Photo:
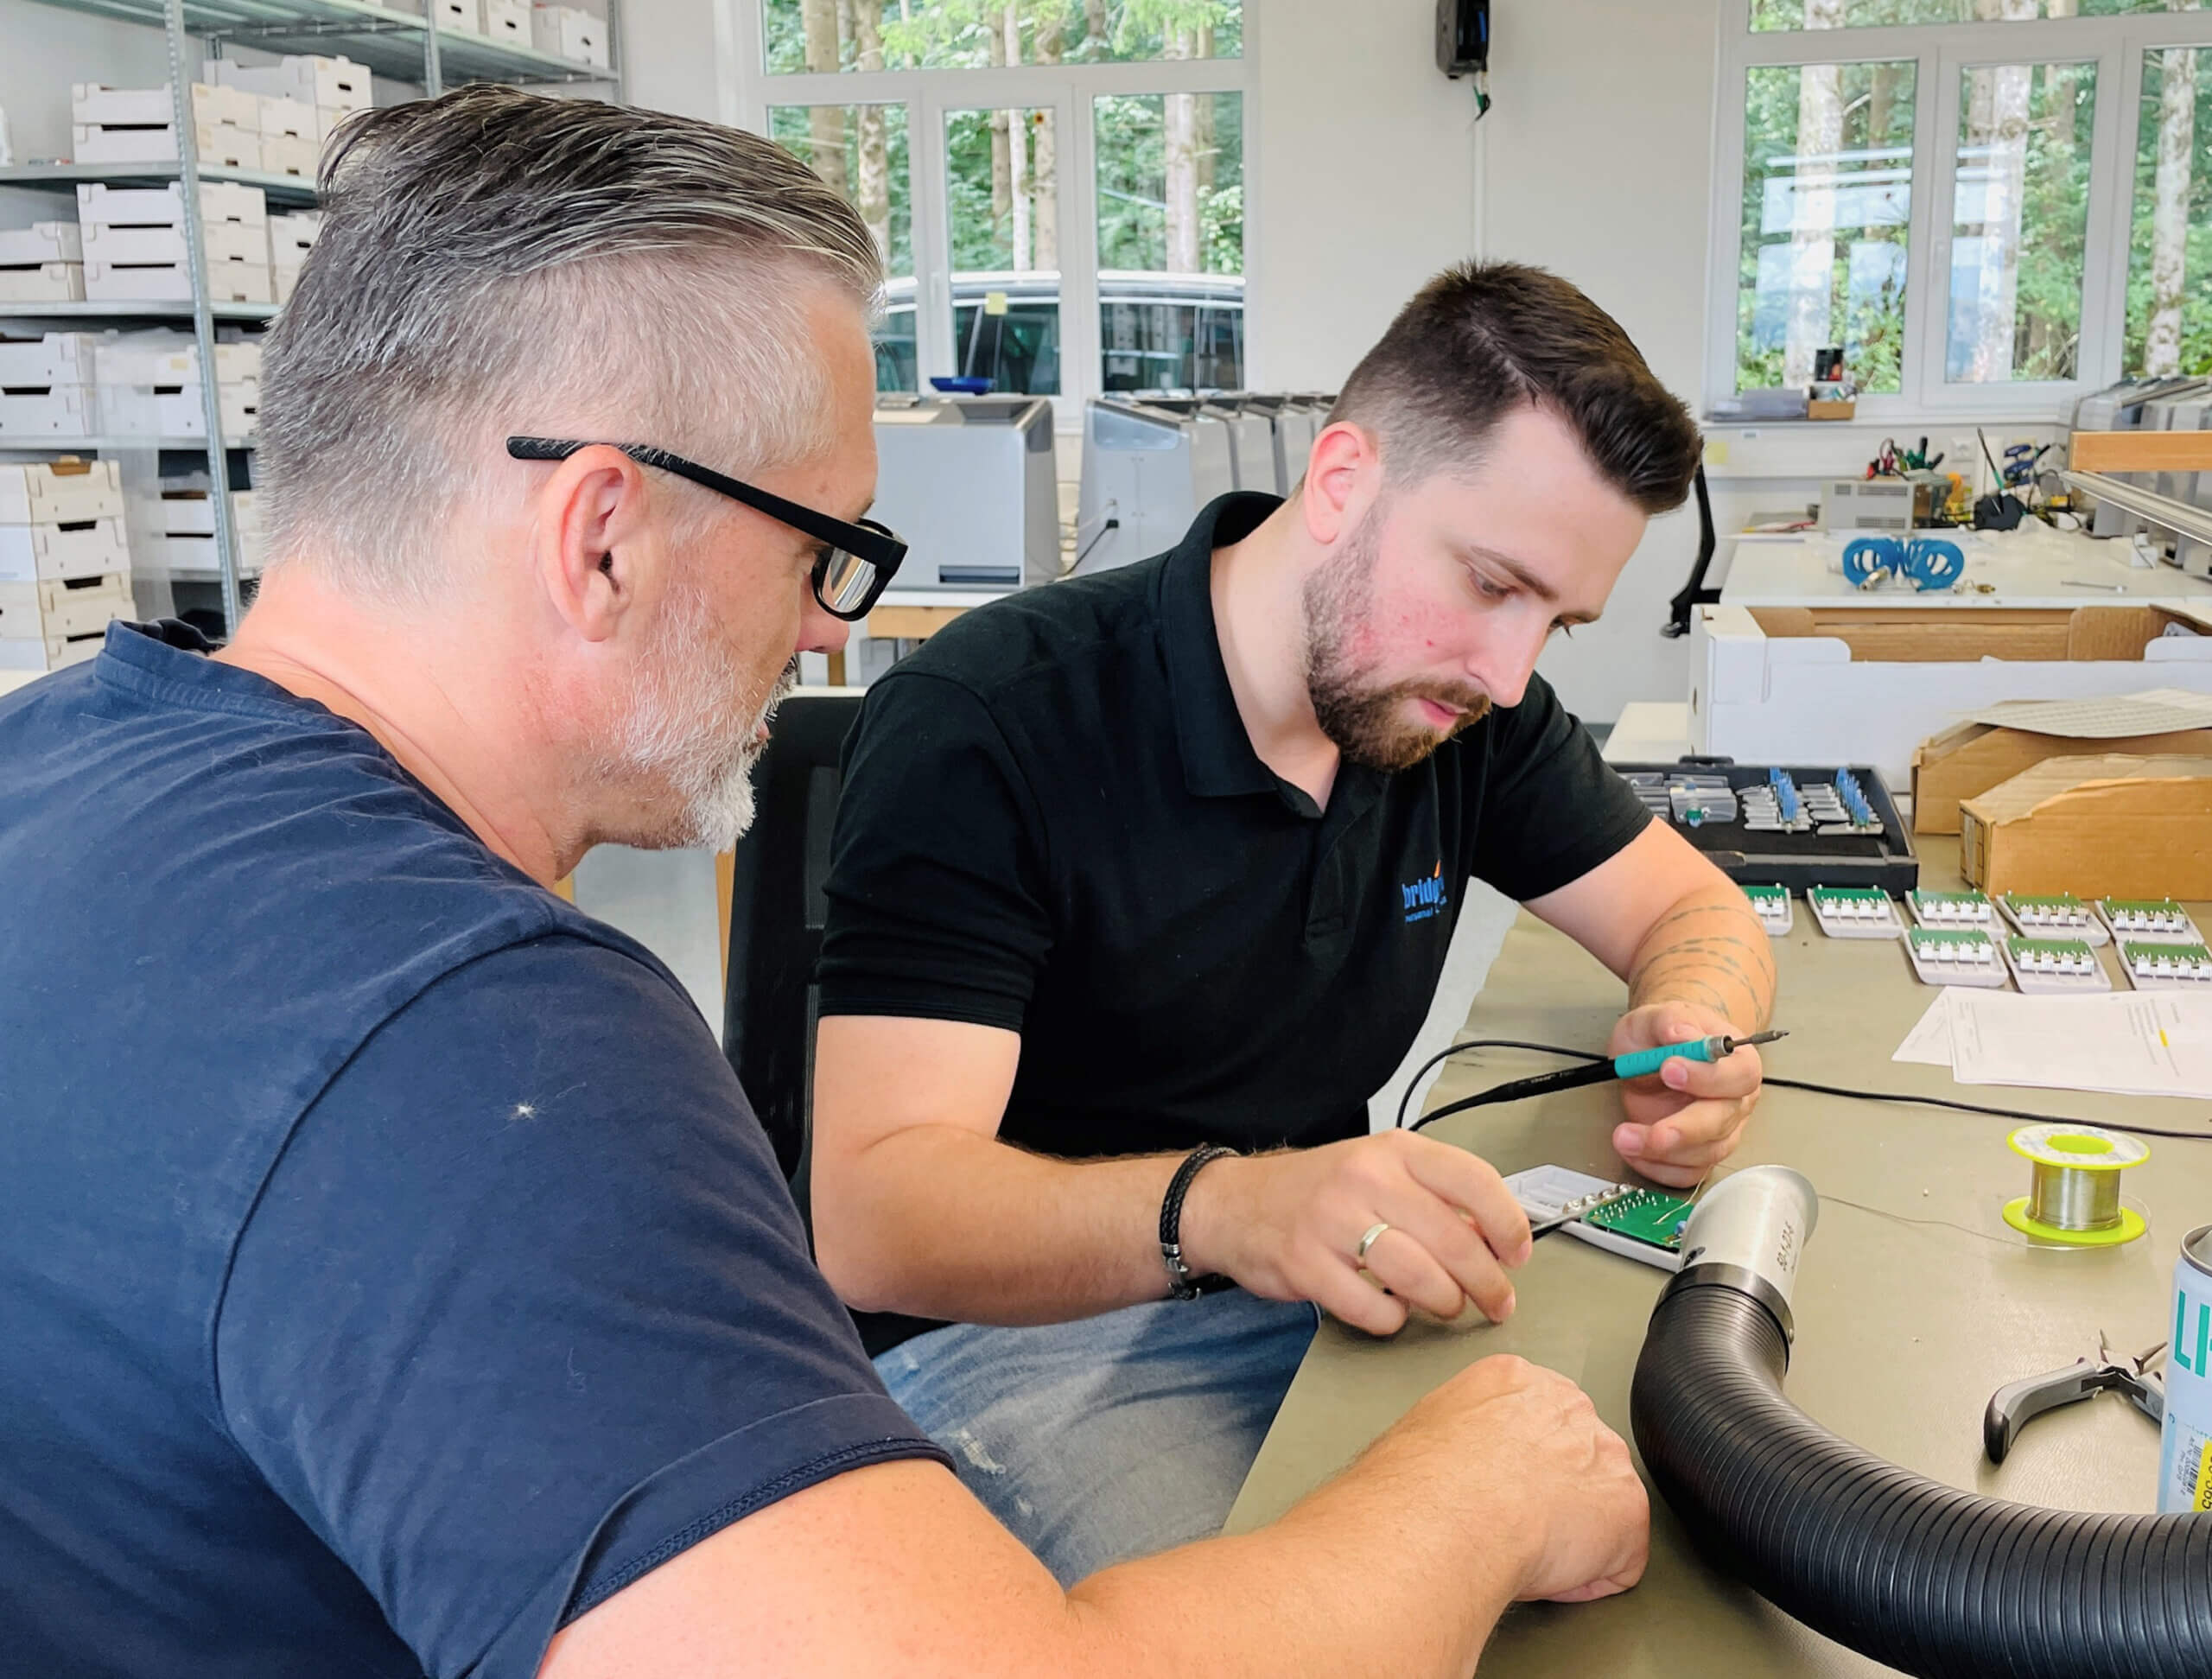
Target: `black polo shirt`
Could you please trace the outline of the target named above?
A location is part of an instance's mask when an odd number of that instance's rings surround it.
[[[1188,1149],[1208,1141],[1248,1149],[1322,1144],[1365,1132],[1367,1101],[1398,1066],[1427,1013],[1469,876],[1524,901],[1569,883],[1614,855],[1643,828],[1648,815],[1542,680],[1412,768],[1391,774],[1343,765],[1325,808],[1261,762],[1240,719],[1218,647],[1209,590],[1211,552],[1249,534],[1281,503],[1246,493],[1210,504],[1179,548],[1141,564],[1021,593],[962,616],[872,686],[846,748],[819,979],[821,1014],[928,1017],[982,1023],[1020,1033],[1022,1054],[1000,1135],[1028,1149],[1071,1159]]]

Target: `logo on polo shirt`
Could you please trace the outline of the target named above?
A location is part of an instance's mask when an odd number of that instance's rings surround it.
[[[1438,915],[1449,900],[1440,861],[1430,875],[1400,886],[1405,912],[1404,919],[1408,925],[1425,920]]]

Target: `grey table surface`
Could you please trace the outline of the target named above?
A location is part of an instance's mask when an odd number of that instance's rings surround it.
[[[2183,1233],[2212,1219],[2212,1103],[1954,1084],[1947,1070],[1889,1059],[1936,993],[1916,982],[1898,941],[1829,939],[1799,901],[1795,930],[1776,943],[1781,986],[1775,1021],[1793,1035],[1766,1051],[1769,1073],[1857,1089],[1900,1091],[2202,1134],[2204,1142],[2151,1139],[2151,1160],[2126,1173],[2122,1192],[2150,1221],[2146,1237],[2117,1250],[2035,1248],[2001,1221],[2003,1202],[2025,1192],[2028,1167],[2005,1146],[2017,1121],[1770,1088],[1726,1169],[1780,1161],[1806,1173],[1823,1198],[1796,1291],[1797,1337],[1785,1391],[1811,1415],[1857,1444],[1949,1485],[2024,1502],[2083,1510],[2152,1509],[2158,1432],[2118,1396],[2104,1395],[2035,1420],[2001,1468],[1983,1460],[1980,1418],[1996,1387],[2094,1351],[2101,1330],[2116,1350],[2139,1351],[2164,1339],[2172,1268]],[[1231,1533],[1262,1525],[1346,1464],[1431,1389],[1483,1356],[1512,1351],[1577,1380],[1612,1428],[1629,1437],[1629,1384],[1663,1273],[1557,1235],[1541,1240],[1516,1282],[1517,1310],[1503,1326],[1420,1319],[1386,1341],[1325,1321],[1302,1364],[1226,1524]],[[1889,1671],[1802,1626],[1705,1561],[1655,1493],[1650,1567],[1637,1590],[1591,1606],[1522,1606],[1508,1614],[1482,1661],[1484,1676],[1866,1674]],[[1576,945],[1524,913],[1477,1002],[1465,1036],[1600,1046],[1622,1006],[1620,984]],[[1430,1129],[1510,1172],[1550,1161],[1614,1179],[1624,1174],[1608,1139],[1620,1115],[1614,1086],[1450,1116]],[[1449,1063],[1430,1105],[1560,1063],[1502,1050]],[[1955,881],[1954,842],[1923,843],[1923,880],[1933,887]],[[2121,986],[2108,945],[2100,957]]]

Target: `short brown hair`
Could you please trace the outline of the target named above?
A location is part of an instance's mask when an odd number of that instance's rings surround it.
[[[1700,457],[1700,436],[1686,407],[1658,381],[1622,328],[1573,284],[1541,269],[1515,263],[1454,266],[1423,286],[1347,379],[1329,418],[1357,423],[1378,434],[1387,476],[1406,482],[1478,461],[1486,435],[1517,404],[1547,407],[1570,423],[1601,474],[1649,515],[1670,510],[1684,501]]]

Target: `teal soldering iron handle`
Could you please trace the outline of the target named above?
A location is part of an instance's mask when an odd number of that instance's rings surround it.
[[[1738,1046],[1768,1042],[1787,1034],[1771,1030],[1740,1039],[1721,1034],[1657,1046],[1615,1057],[1612,1063],[1614,1078],[1627,1079],[1656,1073],[1667,1059],[1678,1059],[1709,1063],[1723,1059]]]

